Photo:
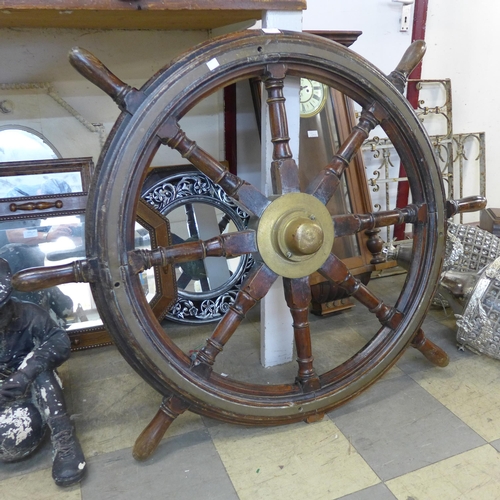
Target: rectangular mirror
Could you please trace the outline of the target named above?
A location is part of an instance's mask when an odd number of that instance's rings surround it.
[[[94,165],[91,158],[77,158],[73,159],[58,159],[0,163],[0,218],[15,219],[19,217],[35,218],[42,214],[48,214],[52,213],[65,214],[85,210],[88,190],[93,172]]]
[[[86,159],[15,162],[0,164],[0,183],[18,185],[23,180],[23,186],[37,186],[33,179],[44,181],[61,180],[73,186],[71,191],[38,194],[27,196],[11,196],[4,190],[0,201],[0,257],[8,261],[13,273],[32,267],[48,267],[62,265],[86,258],[85,243],[85,213],[88,189],[93,166],[91,159]],[[36,303],[48,310],[54,320],[64,327],[70,336],[73,351],[111,343],[111,339],[103,326],[88,283],[70,283],[35,292],[22,292],[14,291],[13,295],[20,299]],[[140,281],[153,313],[160,319],[164,317],[176,296],[175,274],[172,268],[168,267],[148,270],[140,274]],[[170,245],[169,224],[167,218],[141,199],[138,206],[135,233],[135,249],[148,249]],[[26,193],[32,188],[24,187]]]
[[[77,158],[73,159],[56,159],[0,163],[0,199],[33,196],[49,196],[57,194],[88,192],[93,169],[93,163],[91,158]]]

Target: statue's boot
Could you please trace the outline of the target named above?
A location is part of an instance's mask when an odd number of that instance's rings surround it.
[[[62,415],[49,419],[48,423],[51,430],[51,438],[53,449],[53,457],[52,476],[55,482],[59,486],[69,486],[80,482],[85,474],[86,466],[85,458],[79,442],[75,434],[74,426],[67,415]]]
[[[45,371],[38,375],[34,384],[34,389],[37,396],[37,401],[41,414],[45,416],[48,425],[51,431],[51,440],[53,448],[53,460],[52,475],[56,484],[60,486],[70,486],[82,480],[86,469],[86,464],[84,455],[76,434],[74,426],[68,414],[60,381],[53,371]]]

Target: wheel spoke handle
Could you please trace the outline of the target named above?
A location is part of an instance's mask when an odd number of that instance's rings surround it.
[[[294,337],[297,354],[298,371],[297,382],[301,385],[303,392],[308,392],[320,389],[320,381],[313,365],[314,358],[312,352],[312,347],[309,318],[309,305],[311,301],[311,292],[309,282],[309,277],[298,279],[291,279],[285,278],[283,281],[286,301],[291,313],[293,320]]]
[[[16,273],[12,278],[12,285],[14,289],[24,292],[36,291],[67,283],[90,282],[90,267],[87,259],[72,262],[64,265],[45,267],[35,267],[22,270]]]
[[[157,413],[150,422],[144,429],[136,440],[133,450],[133,457],[138,461],[142,461],[148,459],[156,449],[167,430],[177,417],[186,411],[189,407],[188,403],[176,396],[172,395],[164,398]]]
[[[122,81],[111,72],[103,63],[87,50],[75,46],[69,53],[69,60],[71,64],[80,74],[107,94],[117,103],[121,110],[126,111],[132,115],[144,99],[144,94],[140,91],[130,86]]]
[[[343,172],[348,166],[353,156],[359,149],[370,133],[385,117],[383,112],[376,104],[363,109],[358,124],[354,127],[349,136],[334,156],[332,160],[311,183],[308,187],[306,192],[315,196],[326,204],[336,190]],[[408,76],[420,61],[425,53],[425,42],[419,41],[414,41],[406,51],[397,67],[388,77],[388,78],[402,94]]]
[[[286,73],[286,67],[280,64],[268,66],[266,74],[263,78],[263,83],[268,95],[267,102],[270,120],[270,128],[273,146],[273,159],[278,160],[288,158],[292,158],[289,142],[290,141],[285,103],[285,98],[283,92]]]
[[[426,210],[426,206],[409,205],[405,208],[366,214],[347,214],[332,216],[332,220],[336,237],[351,235],[365,230],[405,223],[415,223],[425,215]]]
[[[446,352],[427,338],[424,333],[422,329],[419,329],[414,337],[411,342],[411,346],[418,350],[432,363],[437,366],[442,367],[446,367],[449,363],[449,358]]]
[[[162,143],[179,152],[182,156],[190,161],[193,166],[197,168],[225,191],[227,195],[240,202],[245,210],[259,217],[270,202],[262,193],[253,186],[228,171],[223,165],[186,136],[185,132],[180,127],[177,122],[170,120],[161,126],[158,136]]]
[[[167,247],[160,247],[154,250],[135,250],[129,253],[129,263],[133,274],[137,274],[156,265],[165,266],[171,264],[203,259],[210,256],[232,258],[257,251],[254,231],[248,230],[235,233],[227,233],[205,241],[195,241]],[[90,268],[88,260],[84,259],[58,266],[29,268],[18,272],[12,277],[12,285],[16,290],[25,292],[45,289],[50,287],[68,283],[90,282]]]
[[[426,50],[426,45],[424,41],[420,40],[415,40],[408,48],[394,71],[389,74],[388,78],[402,94],[408,78],[408,77],[420,62],[425,54]]]
[[[266,101],[268,105],[271,137],[273,148],[272,176],[273,190],[275,194],[284,194],[290,192],[296,192],[299,188],[298,166],[292,157],[288,127],[288,121],[285,104],[285,99],[283,91],[284,87],[284,81],[286,74],[286,66],[281,64],[268,65],[263,81],[268,97]]]
[[[458,213],[471,212],[482,210],[486,207],[487,202],[486,198],[479,196],[471,196],[456,200],[448,200],[446,203],[446,207],[447,217],[450,218]]]
[[[129,265],[133,274],[137,274],[154,266],[159,266],[164,267],[173,264],[202,260],[207,257],[220,257],[233,258],[250,253],[257,252],[255,233],[252,229],[238,232],[221,234],[205,241],[201,240],[181,243],[167,247],[159,247],[153,250],[134,250],[128,253]]]

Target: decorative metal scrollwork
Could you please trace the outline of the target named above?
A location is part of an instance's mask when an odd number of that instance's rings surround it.
[[[446,190],[447,199],[455,199],[455,191],[458,190],[460,199],[464,197],[464,177],[475,169],[479,178],[479,195],[485,196],[485,179],[486,175],[485,156],[485,136],[484,132],[457,134],[453,133],[451,80],[447,79],[442,80],[408,80],[416,83],[418,91],[425,91],[432,101],[438,101],[428,106],[425,99],[421,99],[416,110],[416,114],[429,132],[432,145],[439,164]],[[385,137],[373,136],[364,142],[363,147],[365,162],[367,169],[368,184],[372,193],[373,204],[385,202],[385,209],[389,210],[394,205],[395,185],[400,182],[408,180],[404,177],[399,177],[399,163],[396,151],[392,143]],[[461,224],[463,220],[463,213],[456,217]],[[397,173],[392,169],[395,165],[398,169]],[[444,133],[436,134],[437,128]],[[388,232],[387,239],[391,237]],[[441,119],[445,121],[444,126]]]
[[[186,241],[184,237],[176,233],[176,221],[171,218],[175,209],[184,210],[186,217],[187,237],[194,239],[199,237],[196,216],[196,206],[200,206],[203,212],[211,211],[218,220],[218,232],[223,233],[233,224],[237,230],[244,230],[248,223],[249,216],[228,197],[221,188],[200,172],[187,167],[174,167],[160,169],[164,175],[152,185],[143,190],[142,199],[151,205],[158,211],[170,219],[174,242]],[[203,323],[219,320],[225,313],[233,302],[242,282],[253,262],[252,256],[244,256],[234,260],[238,262],[231,265],[227,279],[213,285],[207,275],[205,262],[196,262],[189,266],[185,265],[176,267],[178,291],[178,298],[166,315],[167,319],[184,323]]]

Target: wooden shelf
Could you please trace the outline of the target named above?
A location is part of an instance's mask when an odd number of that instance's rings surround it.
[[[0,0],[0,27],[47,28],[128,29],[206,30],[246,21],[262,19],[262,11],[269,10],[299,11],[306,9],[306,0],[127,0],[64,0]]]

